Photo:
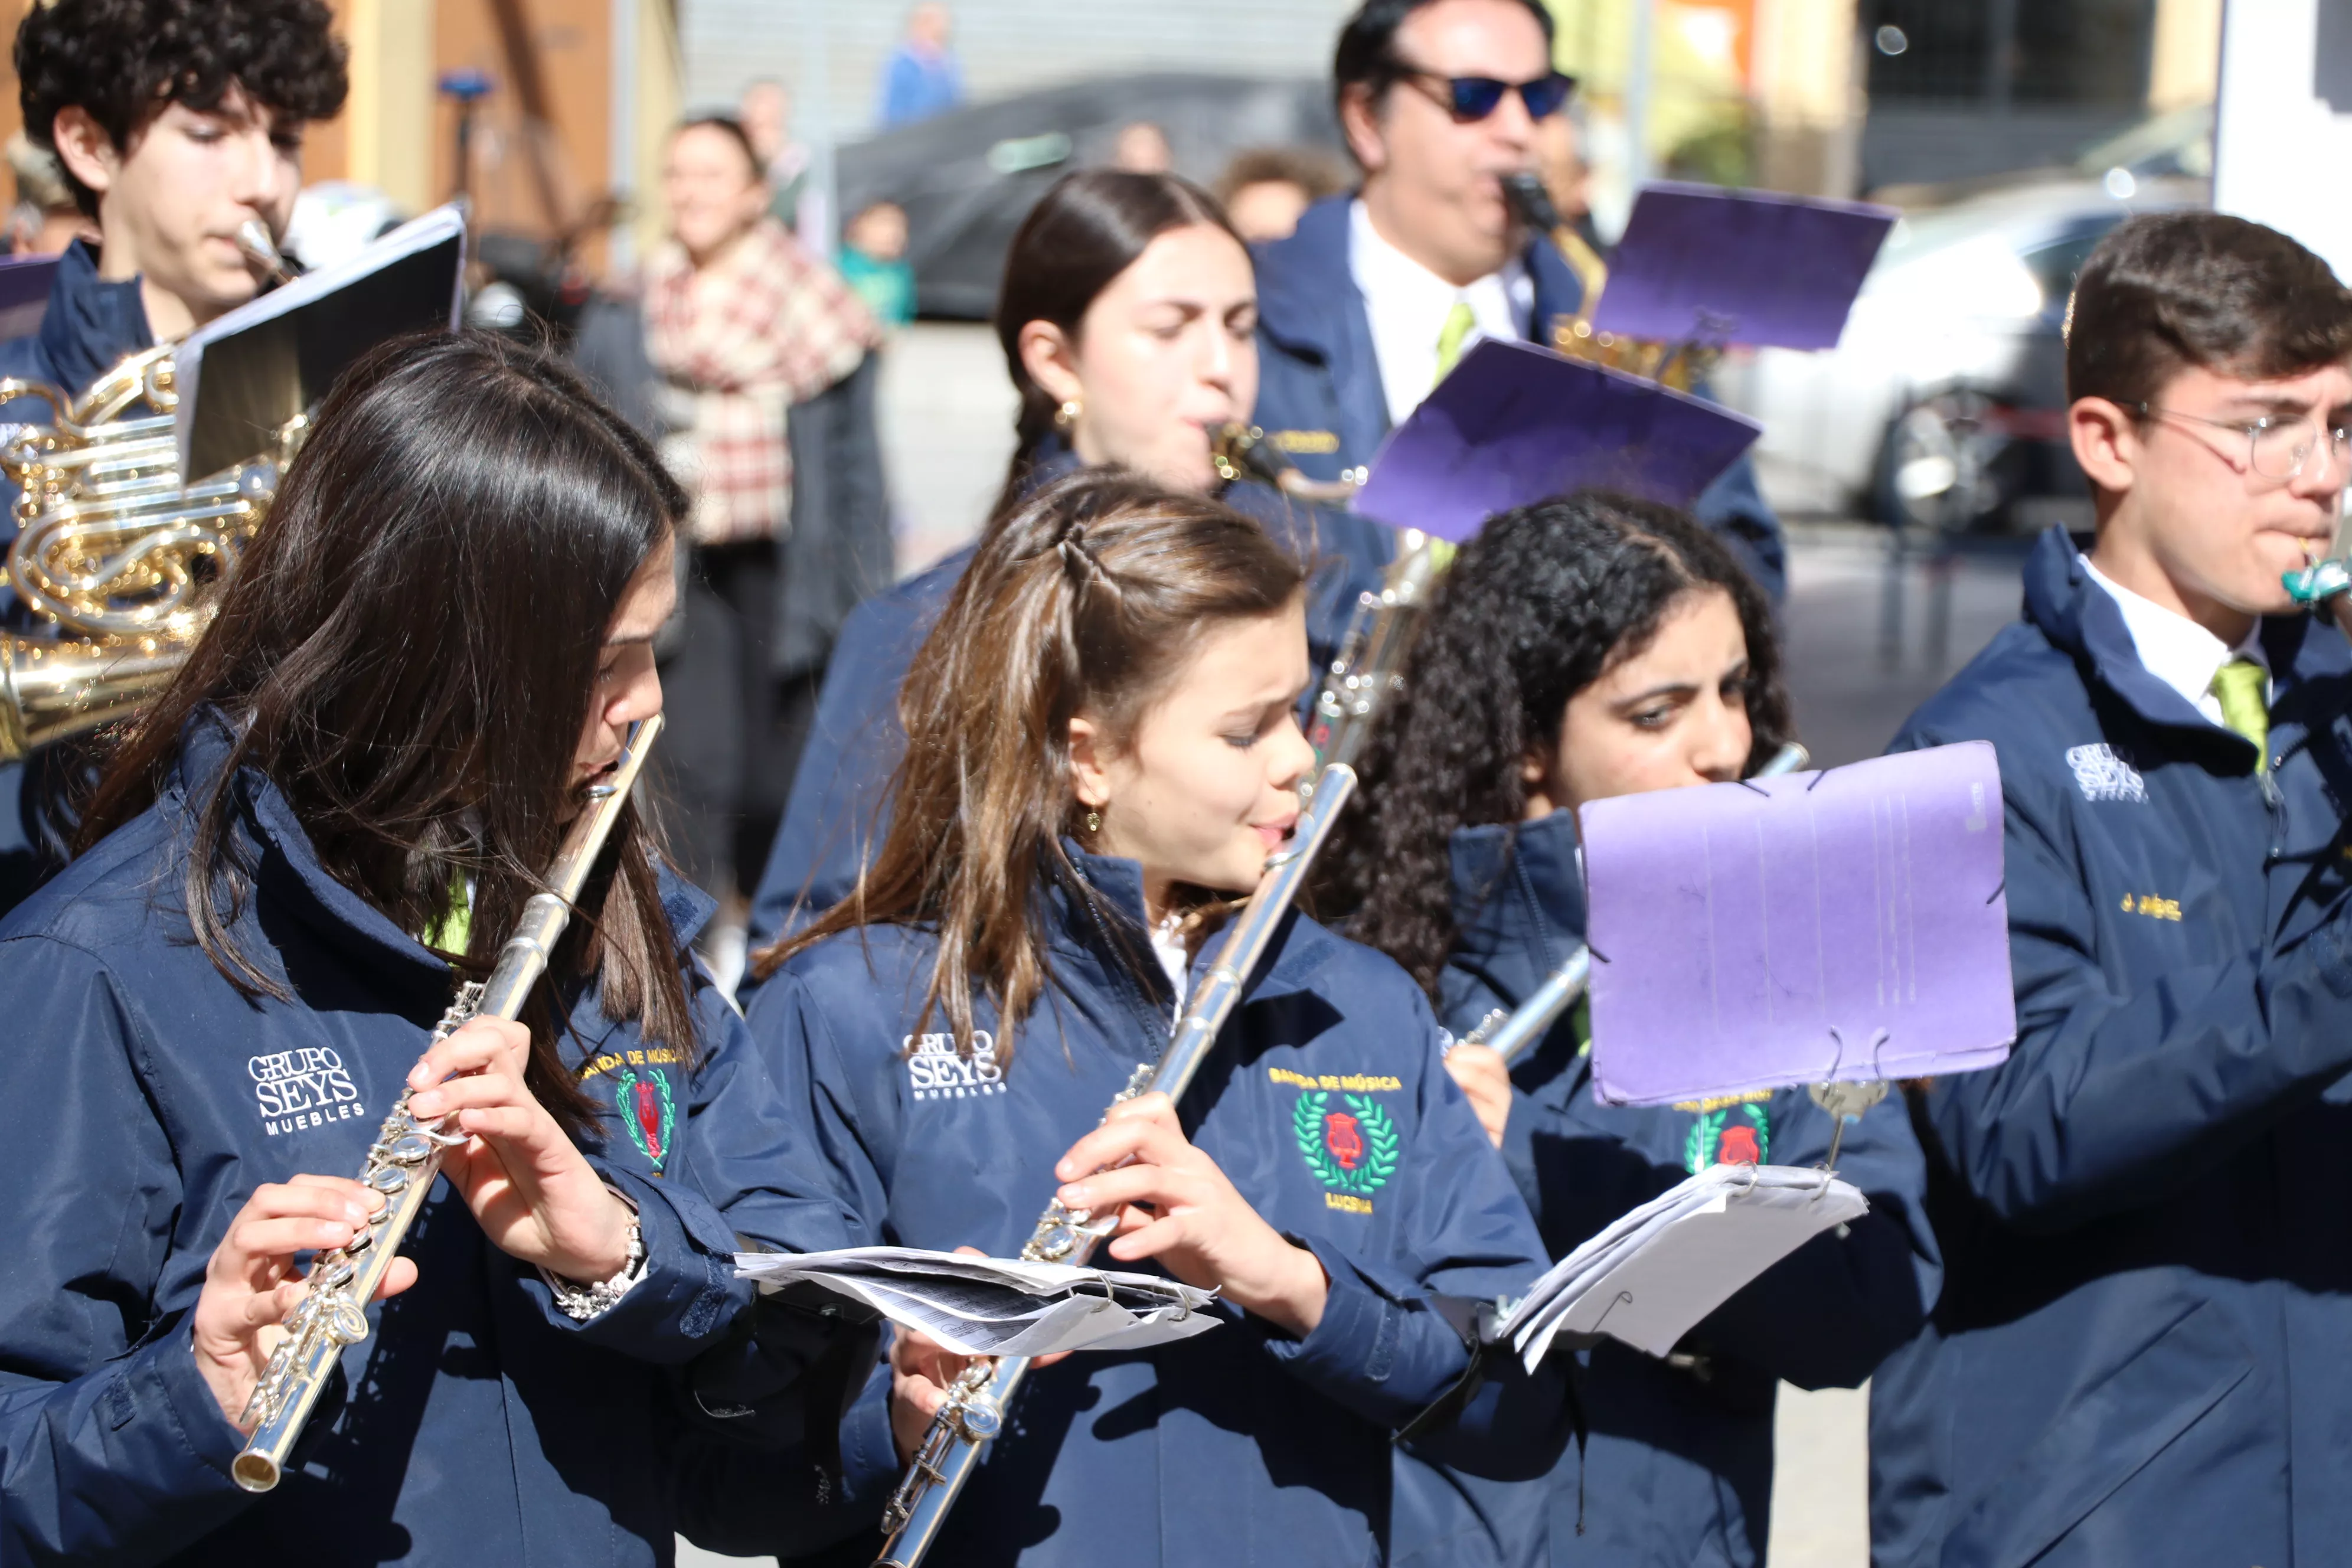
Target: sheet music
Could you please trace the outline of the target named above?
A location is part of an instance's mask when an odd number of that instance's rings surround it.
[[[1135,1349],[1189,1336],[1215,1325],[1216,1318],[1202,1311],[1216,1295],[1163,1277],[902,1247],[875,1247],[811,1254],[740,1254],[735,1258],[739,1274],[771,1290],[804,1280],[866,1305],[895,1322],[922,1331],[960,1354],[1032,1356],[1081,1349]]]
[[[1496,1338],[1508,1340],[1532,1373],[1560,1334],[1605,1334],[1654,1355],[1664,1356],[1703,1317],[1812,1237],[1866,1214],[1869,1204],[1855,1187],[1821,1170],[1717,1163],[1624,1215],[1554,1265],[1499,1324]]]

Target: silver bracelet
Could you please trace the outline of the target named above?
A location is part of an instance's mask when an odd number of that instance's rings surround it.
[[[541,1268],[541,1272],[553,1294],[557,1307],[573,1321],[589,1321],[614,1306],[640,1277],[646,1258],[640,1222],[634,1210],[628,1231],[628,1257],[621,1268],[609,1279],[585,1286]]]

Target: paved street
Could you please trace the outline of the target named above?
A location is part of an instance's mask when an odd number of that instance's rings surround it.
[[[1821,763],[1836,764],[1877,754],[1907,714],[2017,613],[2019,545],[1973,551],[1937,573],[1915,561],[1898,574],[1901,616],[1888,658],[1886,536],[1881,529],[1849,522],[1809,521],[1791,525],[1791,589],[1786,610],[1789,677],[1801,734]],[[977,524],[1000,484],[1011,448],[1013,404],[993,333],[981,327],[919,323],[893,346],[883,376],[883,433],[899,522],[901,570],[916,570],[959,546]],[[1779,1424],[1780,1454],[1769,1568],[1859,1568],[1867,1562],[1865,1394],[1841,1391],[1810,1394],[1784,1388]],[[711,1568],[728,1562],[680,1544],[684,1568]],[[1938,635],[1938,595],[1946,602]]]

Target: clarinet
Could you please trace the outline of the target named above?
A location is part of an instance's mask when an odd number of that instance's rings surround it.
[[[1507,1066],[1516,1066],[1548,1033],[1552,1025],[1583,992],[1591,975],[1591,953],[1588,945],[1580,943],[1515,1011],[1493,1011],[1456,1044],[1484,1045],[1500,1053]],[[1779,750],[1753,776],[1770,777],[1800,771],[1811,761],[1805,747],[1791,742]]]
[[[308,1275],[306,1296],[292,1312],[244,1415],[254,1431],[231,1468],[236,1483],[249,1492],[269,1492],[282,1479],[284,1462],[345,1347],[365,1341],[372,1331],[365,1311],[433,1185],[447,1151],[466,1140],[440,1130],[446,1118],[425,1123],[409,1113],[410,1092],[404,1089],[369,1150],[360,1180],[386,1199],[382,1212],[347,1245],[319,1252]],[[630,797],[631,790],[664,721],[659,714],[635,723],[612,780],[590,787],[588,805],[572,824],[546,876],[547,889],[531,896],[487,981],[465,984],[430,1037],[436,1044],[476,1016],[516,1020],[571,918],[572,906]]]
[[[1156,1090],[1181,1099],[1241,997],[1243,985],[1262,955],[1358,781],[1351,767],[1332,763],[1321,771],[1290,844],[1267,858],[1261,884],[1221,945],[1215,961],[1174,1026],[1171,1040],[1156,1063],[1141,1064],[1114,1105]],[[1029,1357],[976,1361],[951,1384],[883,1518],[887,1539],[876,1568],[914,1568],[922,1562],[987,1443],[998,1434],[1030,1367]],[[1025,1261],[1083,1265],[1115,1224],[1115,1216],[1066,1209],[1056,1198],[1049,1203],[1020,1256]]]

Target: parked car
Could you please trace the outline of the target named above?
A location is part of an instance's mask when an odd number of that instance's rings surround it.
[[[2074,279],[2097,241],[2129,214],[2207,205],[2210,195],[2204,181],[2175,175],[2135,176],[2118,165],[2097,176],[2048,177],[1987,189],[1940,207],[1906,214],[1895,226],[1864,284],[1836,349],[1811,354],[1769,349],[1728,363],[1717,373],[1717,395],[1767,426],[1756,453],[1768,487],[1785,506],[1849,509],[1890,523],[1963,532],[2032,525],[2042,512],[2024,501],[2088,493],[2065,441],[2063,329]]]
[[[1215,179],[1236,152],[1256,147],[1300,145],[1339,154],[1342,147],[1325,80],[1234,78],[1203,73],[1153,73],[1086,81],[959,110],[839,148],[835,167],[839,209],[845,219],[880,201],[895,202],[908,216],[908,258],[916,272],[918,311],[926,316],[985,320],[994,306],[1004,255],[1021,221],[1047,187],[1070,168],[1108,164],[1119,129],[1140,121],[1159,126],[1169,142],[1176,172],[1205,184]]]

